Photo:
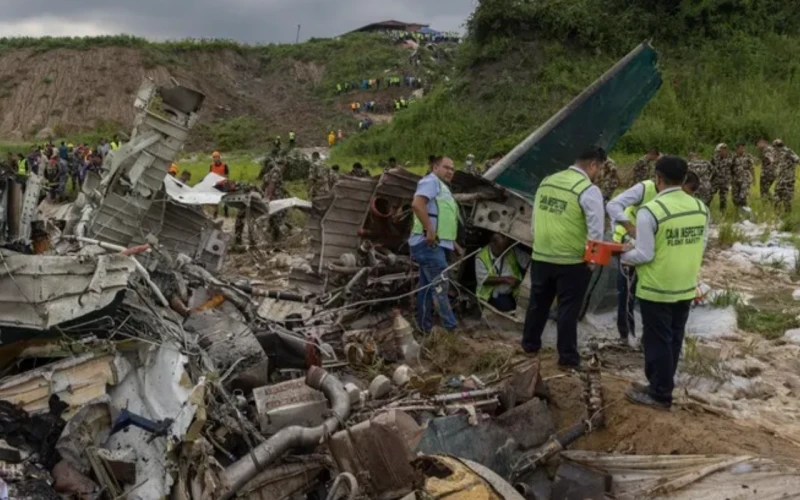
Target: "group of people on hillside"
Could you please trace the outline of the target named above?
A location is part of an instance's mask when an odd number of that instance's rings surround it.
[[[436,32],[426,33],[418,31],[387,31],[387,34],[396,42],[401,42],[410,40],[419,43],[443,43],[447,42],[454,43],[459,43],[461,38],[459,34],[455,32]]]
[[[100,139],[94,147],[90,147],[87,143],[77,145],[63,141],[58,145],[49,140],[46,144],[34,145],[27,155],[20,153],[16,155],[8,153],[6,160],[6,167],[17,174],[21,181],[31,175],[42,176],[47,195],[52,201],[64,201],[67,197],[67,187],[70,182],[72,191],[77,190],[89,172],[101,172],[105,158],[109,152],[119,149],[121,143],[118,137],[114,136],[111,140]]]
[[[755,178],[756,159],[749,153],[745,142],[738,142],[732,151],[726,143],[718,143],[710,160],[703,159],[695,151],[688,154],[688,167],[699,179],[698,197],[709,207],[715,196],[718,197],[720,209],[726,212],[729,192],[734,205],[744,216],[749,210],[748,201]],[[773,201],[779,209],[789,213],[794,199],[796,171],[800,158],[793,150],[787,147],[781,139],[776,139],[771,143],[765,139],[761,139],[755,144],[760,151],[761,174],[760,179],[760,195],[762,199]],[[609,200],[621,184],[616,163],[609,158],[598,175],[596,182],[600,188],[605,200]],[[655,147],[633,165],[633,182],[637,183],[652,178],[654,164],[662,155]]]
[[[355,101],[350,103],[350,109],[354,114],[361,113],[390,113],[408,108],[411,101],[412,100],[403,97],[395,99],[389,99],[381,101],[376,101],[374,100],[362,102]]]
[[[385,88],[398,87],[422,88],[424,84],[422,79],[418,77],[410,75],[404,75],[403,77],[395,76],[390,76],[382,78],[364,79],[359,82],[350,82],[338,83],[336,86],[337,94],[342,94],[350,91],[361,90],[369,90]]]

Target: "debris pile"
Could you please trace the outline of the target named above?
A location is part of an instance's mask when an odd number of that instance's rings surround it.
[[[598,369],[585,376],[586,418],[557,435],[537,360],[506,361],[450,377],[428,360],[430,347],[443,332],[419,339],[409,321],[418,272],[406,244],[412,221],[410,206],[419,177],[398,167],[377,178],[343,178],[329,194],[310,203],[294,200],[266,203],[253,192],[227,193],[214,188],[221,180],[211,175],[192,189],[166,174],[202,108],[203,95],[185,87],[159,88],[146,81],[136,96],[137,119],[129,142],[108,155],[103,171],[90,172],[75,202],[43,215],[35,209],[39,200],[38,175],[10,188],[0,256],[0,325],[3,377],[0,382],[0,493],[7,485],[11,498],[128,498],[132,499],[327,498],[415,498],[419,495],[457,498],[470,492],[485,498],[522,498],[510,484],[542,486],[541,466],[580,436],[604,424]],[[223,270],[229,236],[199,207],[220,202],[261,217],[293,207],[309,208],[310,259],[293,258],[289,283],[253,281]],[[457,173],[452,189],[461,206],[467,254],[453,264],[451,280],[460,290],[475,290],[470,268],[476,253],[498,231],[523,246],[530,246],[530,206],[526,200],[480,177]],[[524,284],[518,305],[524,312],[528,287]],[[477,298],[466,293],[462,302],[475,309]],[[499,314],[514,323],[520,316]]]

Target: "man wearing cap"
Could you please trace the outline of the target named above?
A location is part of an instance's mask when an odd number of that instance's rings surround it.
[[[457,328],[457,322],[448,299],[448,282],[444,274],[448,266],[446,256],[446,251],[454,251],[458,228],[458,205],[451,193],[448,183],[452,180],[454,169],[453,161],[449,158],[442,158],[432,165],[432,171],[419,181],[412,203],[414,221],[410,237],[408,241],[412,257],[419,266],[419,290],[417,294],[417,326],[425,334],[430,333],[433,326],[433,314],[434,306],[443,324],[444,328],[451,332]]]
[[[605,214],[601,190],[592,183],[607,158],[605,151],[598,147],[591,147],[579,155],[574,166],[545,178],[537,189],[533,209],[533,248],[531,270],[531,295],[523,332],[522,347],[526,354],[535,355],[542,347],[542,336],[554,299],[558,297],[557,328],[558,338],[559,368],[566,369],[580,367],[577,337],[577,323],[592,271],[583,259],[587,240],[603,240]]]
[[[220,153],[216,151],[212,153],[212,157],[213,161],[209,168],[209,172],[225,177],[227,179],[229,175],[229,168],[227,164],[222,162]],[[224,216],[229,217],[229,209],[227,205],[223,205]],[[219,216],[219,205],[216,211],[216,215]]]
[[[671,407],[674,378],[679,360],[691,304],[695,297],[698,276],[708,237],[709,209],[705,204],[682,189],[688,170],[686,161],[676,156],[665,156],[657,161],[655,170],[658,195],[639,209],[636,219],[637,238],[634,246],[621,255],[623,265],[636,266],[638,280],[636,296],[640,303],[643,325],[642,345],[644,349],[645,369],[648,386],[637,384],[625,394],[631,402],[666,410]]]

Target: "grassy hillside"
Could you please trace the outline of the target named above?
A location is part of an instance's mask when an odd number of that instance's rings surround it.
[[[760,137],[782,137],[791,147],[800,148],[800,115],[796,112],[800,97],[800,45],[798,9],[787,0],[700,0],[693,2],[642,0],[481,0],[468,25],[469,37],[460,50],[458,73],[448,86],[439,87],[428,99],[405,112],[391,124],[376,129],[345,144],[336,154],[344,158],[363,156],[378,159],[390,155],[419,162],[433,152],[462,158],[471,152],[484,159],[497,152],[505,152],[544,121],[643,39],[649,38],[660,53],[665,85],[613,152],[619,157],[638,154],[655,145],[666,151],[684,154],[693,149],[708,153],[716,143],[745,141],[751,144]]]

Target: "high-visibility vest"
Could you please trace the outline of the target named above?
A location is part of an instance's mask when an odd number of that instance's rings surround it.
[[[427,177],[433,176],[439,184],[440,189],[435,200],[437,207],[437,214],[428,214],[436,228],[436,232],[439,239],[445,241],[455,241],[457,236],[458,222],[458,206],[448,186],[433,174],[429,174]],[[425,230],[420,219],[415,214],[412,230],[412,234],[424,234]]]
[[[480,251],[477,257],[487,270],[487,278],[498,277],[498,272],[494,264],[490,248],[491,247],[487,246]],[[508,258],[508,263],[513,277],[521,281],[522,279],[522,272],[513,249],[509,249],[505,254],[501,260],[501,267],[500,272],[503,272],[504,260]],[[494,290],[497,285],[492,285],[482,284],[477,290],[476,296],[483,301],[487,301],[492,297]],[[513,290],[513,294],[516,298],[519,292],[519,286]]]
[[[222,176],[226,176],[226,170],[227,166],[225,163],[221,163],[217,164],[216,163],[212,163],[210,167],[211,172]]]
[[[635,225],[639,208],[656,197],[658,193],[654,181],[650,180],[646,180],[640,183],[644,186],[643,200],[640,203],[626,208],[625,212],[631,224]],[[625,227],[617,223],[612,238],[616,242],[623,242],[627,233]]]
[[[577,264],[583,262],[587,237],[587,227],[583,210],[579,203],[579,197],[593,185],[587,177],[572,169],[567,169],[547,177],[540,184],[535,197],[533,226],[535,230],[532,255],[535,260],[555,264]]]
[[[294,132],[290,132],[289,135],[289,139],[290,141],[294,141],[296,136]]]
[[[27,160],[23,158],[23,159],[19,160],[18,163],[18,175],[27,175]]]
[[[655,237],[655,255],[652,261],[636,267],[638,279],[636,295],[640,299],[663,303],[670,303],[693,299],[696,295],[697,278],[701,267],[705,244],[705,233],[709,216],[708,209],[702,202],[679,189],[659,196],[640,208],[649,211],[657,222]]]
[[[116,142],[111,142],[110,145],[111,150],[117,150],[120,148],[120,144]]]

